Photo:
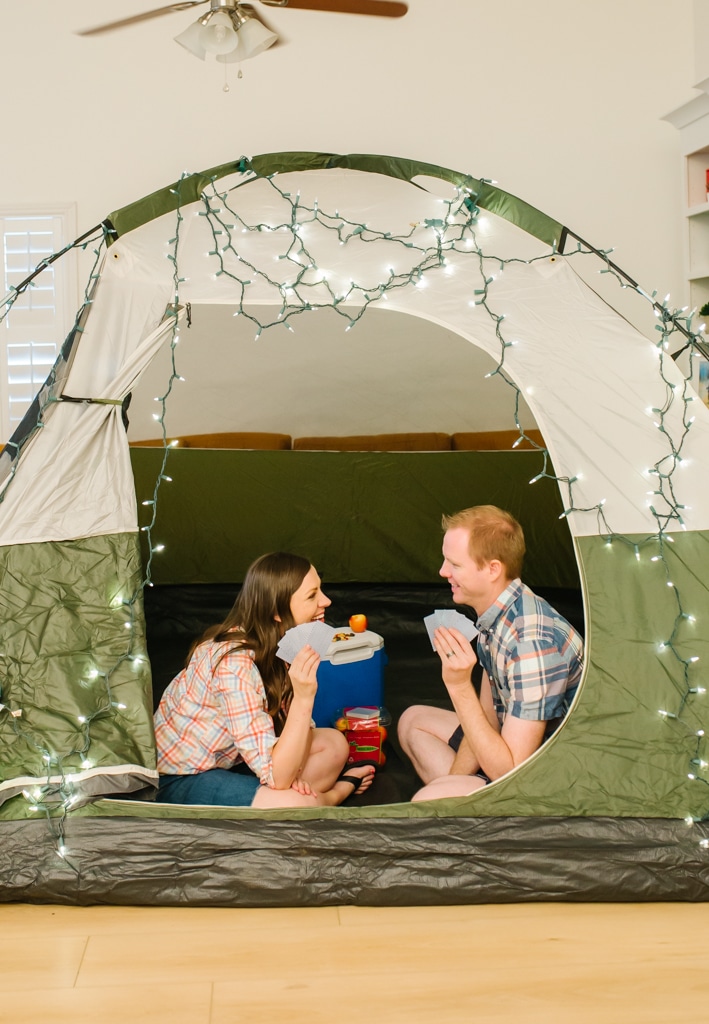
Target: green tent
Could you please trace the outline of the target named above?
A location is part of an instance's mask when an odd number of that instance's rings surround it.
[[[105,902],[216,902],[245,905],[316,902],[462,902],[511,899],[706,898],[709,805],[706,612],[709,559],[709,412],[691,389],[694,358],[707,348],[687,317],[650,297],[608,260],[559,224],[491,184],[439,167],[385,157],[293,153],[262,156],[192,174],[105,219],[86,296],[52,373],[0,458],[2,591],[0,832],[3,836],[2,898]],[[534,557],[532,577],[567,586],[579,571],[586,618],[586,672],[575,706],[552,740],[514,772],[467,799],[282,813],[163,806],[128,797],[156,781],[142,595],[145,583],[236,579],[257,551],[226,543],[236,508],[237,536],[312,552],[337,580],[423,581],[436,556],[430,516],[464,503],[475,479],[484,493],[516,494]],[[504,387],[520,439],[530,437],[522,409],[529,409],[545,441],[530,452],[387,454],[386,459],[325,452],[211,452],[171,450],[169,413],[180,387],[178,347],[201,306],[225,306],[254,341],[273,331],[295,330],[293,346],[308,345],[299,318],[325,315],[343,332],[396,313],[461,338],[486,354],[489,371],[466,388]],[[166,366],[151,420],[159,447],[130,453],[125,426],[128,404],[157,358]],[[626,321],[579,276],[589,261],[630,289],[654,326],[652,341]],[[215,409],[254,389],[239,360],[207,369]],[[324,480],[338,497],[343,517],[336,527],[310,515]],[[190,496],[202,493],[198,522],[185,512]],[[657,864],[682,868],[658,882]],[[216,556],[203,538],[220,538]]]

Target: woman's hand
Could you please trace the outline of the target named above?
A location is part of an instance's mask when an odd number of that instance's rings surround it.
[[[461,632],[454,628],[439,627],[434,633],[434,646],[441,659],[442,667],[442,678],[447,687],[469,686],[471,682],[472,670],[477,662],[477,658],[470,643]]]
[[[293,687],[294,699],[314,701],[317,688],[317,681],[316,677],[317,669],[320,663],[320,656],[307,644],[298,652],[288,670]]]
[[[308,782],[300,777],[296,777],[291,786],[293,790],[304,796],[313,796],[317,795]]]

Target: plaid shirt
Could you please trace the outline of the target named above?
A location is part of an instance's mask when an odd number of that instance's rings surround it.
[[[200,645],[193,654],[189,664],[166,688],[155,716],[155,728],[158,756],[158,771],[163,774],[193,774],[216,768],[230,768],[243,760],[263,783],[272,787],[272,752],[276,739],[272,718],[266,711],[267,703],[263,682],[250,650],[232,650],[219,660],[229,645],[210,641]]]
[[[563,717],[568,709],[579,685],[583,666],[583,643],[579,633],[545,601],[517,579],[509,584],[494,603],[479,617],[478,658],[490,680],[493,699],[498,718],[501,724],[507,714],[522,719],[537,721],[549,721]]]

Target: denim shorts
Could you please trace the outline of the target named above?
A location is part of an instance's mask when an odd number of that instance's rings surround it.
[[[217,768],[190,775],[161,775],[159,781],[159,790],[156,800],[161,803],[228,806],[251,806],[255,795],[260,787],[260,782],[257,776],[250,771],[221,769]]]

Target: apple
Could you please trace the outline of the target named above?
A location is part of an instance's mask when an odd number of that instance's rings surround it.
[[[367,617],[363,614],[354,614],[349,619],[349,625],[352,631],[356,633],[361,633],[367,630]]]

